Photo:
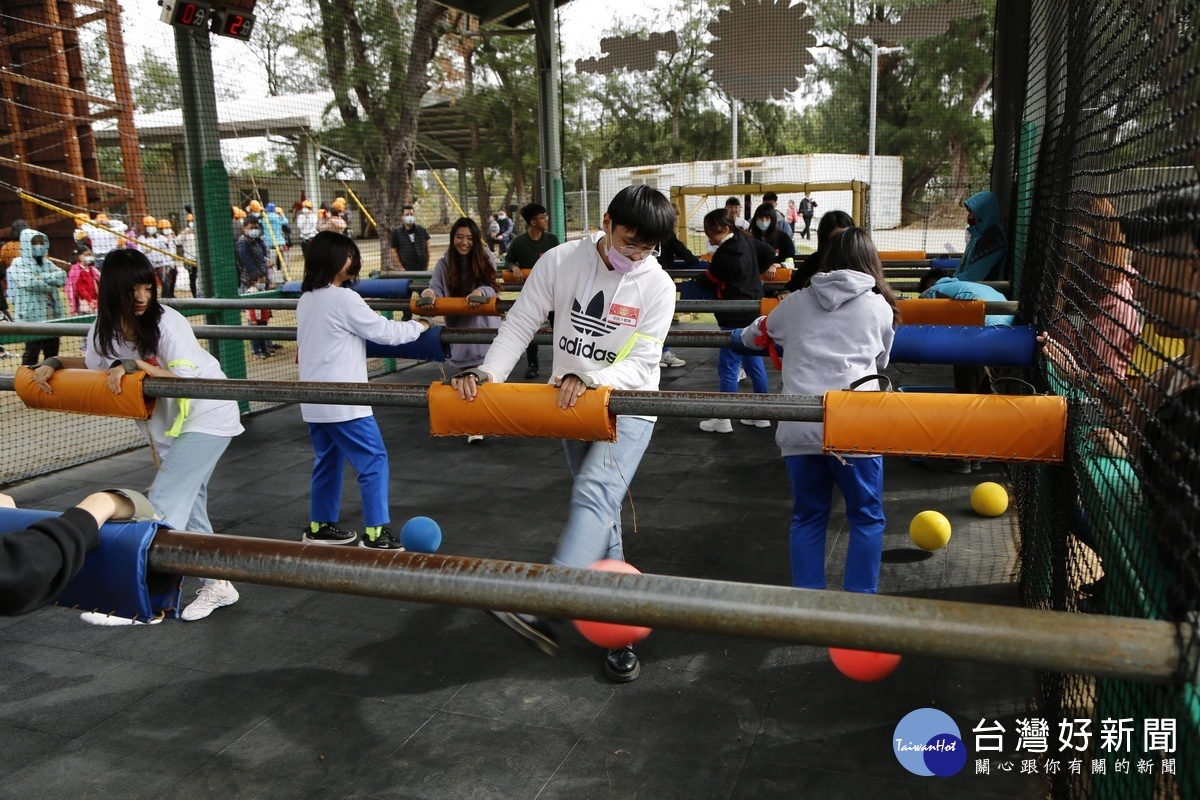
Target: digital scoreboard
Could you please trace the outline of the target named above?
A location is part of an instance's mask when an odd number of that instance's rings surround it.
[[[257,0],[217,0],[213,3],[195,2],[188,0],[160,0],[162,7],[160,20],[171,25],[197,31],[210,30],[215,34],[245,41],[249,40],[253,31],[255,18],[253,11]]]

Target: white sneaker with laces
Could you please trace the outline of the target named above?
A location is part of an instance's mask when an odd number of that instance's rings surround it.
[[[660,368],[679,368],[685,366],[687,362],[668,351],[668,352],[663,353],[660,363]]]
[[[484,440],[484,436],[480,435],[468,435],[467,439],[467,443],[470,444],[481,442]]]
[[[714,418],[701,421],[699,424],[700,430],[707,432],[712,432],[726,434],[732,433],[732,425],[730,419],[718,419]]]
[[[738,382],[744,381],[748,379],[748,375],[745,371],[744,367],[739,367]]]
[[[89,624],[106,627],[111,627],[143,625],[152,625],[160,623],[163,617],[155,617],[145,621],[96,612],[85,612],[81,614],[81,620]]]
[[[198,590],[196,599],[181,612],[180,618],[185,621],[197,621],[210,615],[215,609],[237,603],[240,595],[228,580],[205,584]]]
[[[770,421],[761,419],[742,419],[739,420],[741,424],[757,428],[769,428],[771,425]]]

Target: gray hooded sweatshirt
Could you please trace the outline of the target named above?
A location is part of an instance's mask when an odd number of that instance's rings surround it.
[[[847,389],[852,382],[867,375],[881,372],[887,366],[894,335],[892,308],[882,296],[874,292],[875,282],[871,276],[850,269],[815,274],[809,287],[788,296],[765,320],[765,331],[783,351],[782,383],[784,394],[823,395],[826,391]],[[783,456],[818,454],[822,451],[823,423],[779,422],[776,439]],[[877,384],[869,381],[861,390],[877,390]]]

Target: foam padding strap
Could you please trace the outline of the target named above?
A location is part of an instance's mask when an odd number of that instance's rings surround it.
[[[897,326],[890,356],[891,362],[991,366],[1029,366],[1033,365],[1037,332],[1029,326],[1009,327],[988,327],[933,325],[905,325]]]
[[[501,278],[504,283],[522,283],[528,280],[531,270],[527,269],[522,269],[522,277],[520,281],[517,281],[514,275],[513,270],[509,269],[505,269],[501,271]]]
[[[781,302],[778,297],[764,297],[760,302],[760,315],[765,316],[770,314]]]
[[[410,310],[414,315],[431,316],[500,316],[501,312],[497,308],[497,297],[489,297],[487,302],[473,306],[469,304],[466,298],[436,298],[432,306],[421,306],[417,303],[418,298],[414,297],[410,300]]]
[[[570,439],[589,441],[616,441],[616,418],[610,414],[608,407],[611,387],[603,386],[585,391],[574,408],[563,410],[557,404],[559,388],[546,384],[507,384],[485,383],[479,386],[475,401],[463,401],[452,387],[438,382],[430,387],[428,404],[432,436],[486,435]]]
[[[20,367],[14,377],[14,389],[26,407],[74,413],[145,420],[151,418],[155,405],[155,399],[143,397],[142,383],[147,374],[140,371],[122,376],[121,394],[114,394],[108,386],[108,375],[106,371],[81,369],[63,369],[55,371],[50,381],[54,393],[48,394],[34,383],[34,370],[28,367]]]
[[[788,282],[791,278],[794,272],[793,269],[785,267],[777,267],[775,273],[775,277],[768,279],[764,274],[763,279],[764,281],[773,282]]]
[[[825,453],[925,456],[1028,462],[1062,462],[1067,420],[1067,399],[1057,396],[1014,396],[835,391],[826,393],[823,449]]]
[[[986,301],[977,300],[926,299],[897,300],[901,322],[907,325],[944,325],[981,326],[985,324]]]
[[[447,358],[447,346],[443,344],[441,336],[443,330],[442,326],[434,326],[422,333],[415,341],[399,345],[384,345],[369,341],[366,342],[366,357],[371,358],[393,358],[432,362],[444,362]]]
[[[879,256],[882,262],[897,261],[922,261],[927,259],[927,255],[925,251],[879,251]]]
[[[176,610],[180,606],[182,577],[149,572],[148,551],[161,525],[158,521],[106,523],[99,530],[99,544],[87,553],[81,570],[64,589],[57,600],[58,605],[143,620]],[[45,518],[59,516],[56,512],[27,509],[5,509],[0,509],[0,535],[20,531]]]

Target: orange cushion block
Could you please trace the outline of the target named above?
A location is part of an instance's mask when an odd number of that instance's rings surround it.
[[[928,456],[1014,461],[1061,462],[1064,456],[1067,415],[1066,399],[1058,396],[1015,396],[836,391],[825,393],[824,449],[825,453]]]
[[[47,394],[33,382],[34,370],[28,367],[20,367],[15,375],[14,386],[17,394],[27,407],[73,413],[145,420],[151,418],[155,405],[155,399],[143,397],[142,384],[147,374],[141,371],[123,376],[120,394],[115,394],[109,389],[107,371],[80,369],[62,369],[55,372],[50,381],[53,393]]]
[[[765,316],[770,314],[781,302],[777,297],[764,297],[760,302],[760,315]]]
[[[766,282],[781,282],[785,283],[790,280],[793,274],[792,268],[780,267],[776,269],[775,277],[771,278],[766,277],[765,272],[762,279]]]
[[[983,326],[985,321],[986,301],[978,300],[927,299],[909,299],[896,301],[900,311],[900,322],[906,325],[942,325]]]
[[[500,316],[495,297],[489,298],[488,302],[473,306],[469,304],[465,298],[437,298],[432,306],[418,306],[416,297],[410,299],[410,309],[413,314],[425,316]]]
[[[558,388],[547,384],[507,384],[485,383],[480,386],[475,401],[463,401],[454,388],[439,382],[431,385],[428,403],[432,436],[488,435],[570,439],[589,441],[616,441],[616,419],[608,410],[611,387],[603,386],[585,391],[573,408],[564,410],[557,405]]]
[[[880,260],[884,262],[895,261],[922,261],[927,260],[927,254],[923,251],[879,251]]]

